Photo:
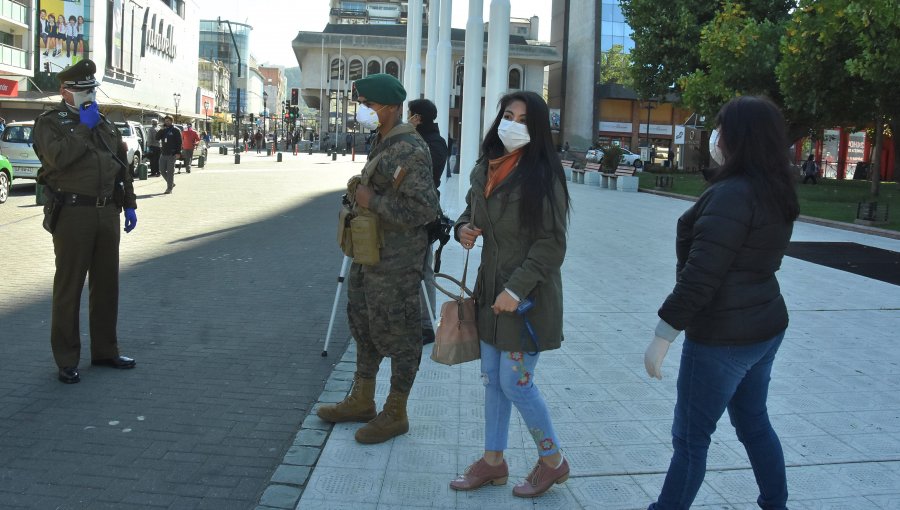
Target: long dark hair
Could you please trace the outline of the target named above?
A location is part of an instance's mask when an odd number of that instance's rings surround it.
[[[508,105],[515,101],[522,101],[526,106],[526,119],[525,124],[531,141],[523,147],[516,174],[521,183],[522,196],[520,202],[519,211],[523,229],[533,236],[542,228],[545,198],[554,208],[558,205],[553,200],[554,180],[559,181],[563,187],[565,198],[563,206],[568,217],[571,202],[561,161],[553,147],[549,121],[549,110],[543,98],[534,92],[526,91],[518,91],[504,95],[500,100],[498,112],[481,145],[481,158],[493,159],[502,156],[506,152],[498,134],[498,127]]]
[[[774,211],[786,222],[793,222],[800,215],[795,180],[790,169],[789,143],[786,130],[786,123],[778,107],[767,98],[751,96],[741,96],[730,101],[721,108],[716,119],[716,126],[719,130],[719,146],[724,156],[724,163],[711,181],[716,182],[735,177],[745,177],[751,184],[757,198],[767,209]]]

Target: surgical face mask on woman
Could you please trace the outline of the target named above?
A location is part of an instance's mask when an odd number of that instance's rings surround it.
[[[376,111],[369,107],[363,104],[360,104],[357,109],[356,118],[357,121],[363,129],[370,130],[375,130],[381,125]]]
[[[719,129],[714,129],[711,133],[709,139],[709,148],[710,154],[713,160],[719,165],[723,164],[725,159],[723,154],[719,146]]]
[[[497,130],[499,138],[508,152],[512,152],[530,142],[530,138],[526,125],[505,119],[501,119]]]

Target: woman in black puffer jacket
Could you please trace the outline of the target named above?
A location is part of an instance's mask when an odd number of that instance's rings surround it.
[[[677,283],[661,307],[655,337],[645,353],[645,366],[651,377],[661,378],[661,364],[671,342],[684,330],[685,339],[677,383],[677,399],[672,430],[674,452],[660,496],[650,510],[689,509],[703,481],[710,438],[726,409],[750,460],[760,492],[758,503],[764,509],[786,509],[787,489],[782,448],[768,418],[766,403],[772,365],[788,324],[788,313],[775,276],[791,237],[792,227],[799,211],[794,181],[790,171],[785,121],[776,106],[767,99],[746,96],[732,100],[721,109],[716,120],[717,129],[710,138],[710,151],[714,160],[721,165],[698,202],[680,217],[677,229]]]

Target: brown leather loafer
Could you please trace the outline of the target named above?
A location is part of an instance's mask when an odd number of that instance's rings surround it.
[[[509,470],[505,458],[499,465],[491,466],[483,457],[465,469],[465,472],[454,480],[450,482],[450,488],[459,491],[468,491],[477,489],[487,484],[498,485],[503,485],[507,483]]]
[[[562,461],[558,467],[554,469],[539,461],[525,479],[513,488],[513,495],[518,497],[531,498],[539,496],[548,490],[552,485],[564,483],[569,478],[569,466],[564,457]]]
[[[130,369],[135,367],[136,363],[134,359],[126,356],[118,356],[114,358],[92,360],[91,363],[94,366],[105,366],[120,369]]]

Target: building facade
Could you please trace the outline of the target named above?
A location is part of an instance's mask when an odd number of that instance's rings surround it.
[[[102,111],[114,120],[145,120],[164,113],[175,113],[177,96],[186,99],[179,107],[179,114],[198,119],[201,113],[194,101],[186,100],[197,96],[197,63],[199,9],[194,1],[163,2],[148,0],[84,0],[77,2],[58,0],[42,0],[37,5],[36,51],[33,57],[38,69],[27,90],[21,91],[17,98],[0,99],[0,105],[8,119],[29,120],[36,118],[45,107],[60,101],[55,75],[64,68],[88,57],[98,65],[97,78],[102,82],[97,96]]]
[[[25,77],[34,76],[34,60],[32,56],[36,50],[34,46],[36,40],[43,46],[43,39],[36,38],[35,28],[40,32],[41,22],[35,25],[36,13],[36,0],[0,0],[0,81],[0,97],[17,95],[18,88],[25,88]]]
[[[339,136],[349,130],[355,132],[355,104],[351,100],[351,83],[369,74],[384,73],[391,74],[402,81],[405,64],[406,38],[407,26],[399,24],[373,24],[346,23],[327,25],[323,32],[300,32],[292,44],[302,72],[300,94],[307,105],[319,111],[318,118],[302,120],[306,130],[316,130],[321,137],[326,133]],[[559,60],[559,55],[551,45],[527,40],[520,35],[510,35],[508,78],[509,90],[529,90],[543,95],[545,66]],[[463,94],[463,82],[465,29],[451,29],[451,60],[455,77],[447,107],[450,115],[450,138],[460,140],[460,111]],[[427,28],[423,28],[421,61],[425,62]],[[482,61],[482,85],[478,93],[484,98],[485,65]],[[435,101],[440,115],[441,109],[440,101]],[[423,69],[422,81],[427,70]]]
[[[382,0],[378,1],[356,0],[330,0],[329,24],[403,24],[407,23],[408,7],[408,2],[404,0]],[[427,17],[427,0],[423,0]]]
[[[207,60],[220,62],[228,67],[230,75],[228,109],[229,113],[236,113],[239,105],[242,115],[249,111],[247,94],[251,78],[251,70],[250,39],[253,28],[249,25],[225,20],[201,20],[199,35],[199,57]],[[240,93],[240,104],[237,100]]]

